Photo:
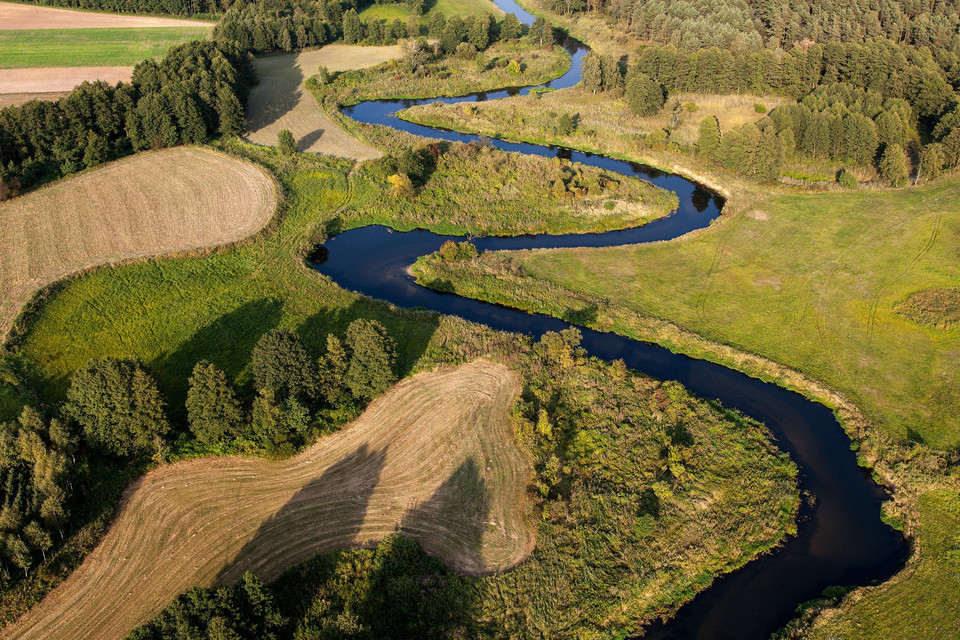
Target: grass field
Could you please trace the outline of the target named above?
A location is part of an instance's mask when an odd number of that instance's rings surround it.
[[[153,153],[141,154],[62,181],[0,205],[0,219],[4,230],[0,242],[4,259],[0,265],[0,334],[6,334],[17,314],[34,292],[67,275],[101,264],[152,255],[191,250],[236,241],[254,233],[270,219],[276,203],[273,182],[258,166],[206,150],[181,148]]]
[[[324,65],[332,72],[368,67],[403,55],[402,48],[398,46],[365,47],[341,45],[330,45],[317,50],[261,57],[256,59],[255,66],[259,82],[250,93],[247,108],[248,130],[247,139],[257,145],[276,146],[279,132],[284,129],[290,130],[298,142],[298,150],[363,160],[382,156],[379,150],[358,141],[346,133],[322,111],[315,98],[305,87],[306,80],[316,74],[320,65]]]
[[[160,27],[152,28],[38,29],[34,30],[0,31],[0,68],[11,69],[50,67],[121,66],[132,66],[144,60],[161,57],[173,45],[189,41],[207,38],[209,27]]]
[[[41,6],[34,4],[7,2],[0,2],[0,31],[40,29],[84,29],[117,28],[172,27],[202,27],[211,28],[214,23],[167,17],[156,17],[136,15],[124,15]]]
[[[502,15],[503,12],[488,0],[429,0],[426,4],[426,10],[422,19],[428,20],[435,13],[440,13],[447,17],[455,15],[465,16],[470,15],[480,15],[486,13],[496,16]],[[416,15],[407,5],[399,3],[392,4],[370,4],[359,15],[364,20],[385,20],[392,22],[395,18],[405,21],[408,17]]]
[[[221,458],[166,465],[132,484],[108,535],[78,570],[48,598],[3,635],[12,639],[119,639],[165,606],[174,596],[192,586],[231,583],[249,569],[265,580],[275,579],[283,570],[326,550],[374,543],[400,529],[420,542],[427,551],[463,573],[481,573],[510,568],[529,554],[534,541],[525,519],[524,492],[532,470],[513,442],[509,411],[520,391],[516,374],[500,364],[479,362],[410,377],[372,404],[356,422],[287,461],[277,463],[247,458]]]
[[[597,305],[597,326],[650,340],[650,324],[629,319],[645,317],[668,321],[709,340],[766,357],[839,390],[865,412],[869,422],[896,439],[918,438],[937,448],[960,446],[960,368],[960,329],[939,329],[912,321],[897,312],[897,306],[918,290],[960,283],[956,251],[960,238],[960,215],[954,201],[960,178],[952,178],[924,187],[888,192],[805,194],[778,192],[755,202],[752,211],[723,221],[709,230],[671,243],[621,248],[544,251],[486,255],[481,259],[482,275],[445,273],[446,264],[428,277],[452,280],[465,294],[559,314],[563,309]],[[690,350],[682,339],[666,340],[675,349]],[[526,277],[506,277],[521,268]]]

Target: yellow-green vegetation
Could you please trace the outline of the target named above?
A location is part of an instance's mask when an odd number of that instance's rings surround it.
[[[960,287],[941,287],[922,290],[910,295],[908,299],[896,308],[898,312],[916,322],[942,329],[948,329],[960,323]]]
[[[894,638],[906,640],[926,640],[932,638],[960,638],[960,626],[957,596],[960,590],[960,496],[951,491],[934,491],[921,496],[918,502],[920,518],[916,542],[920,549],[919,559],[913,562],[899,575],[890,582],[879,587],[861,589],[838,609],[824,614],[804,636],[813,640],[825,640],[838,637],[847,640],[864,640],[880,638]]]
[[[375,20],[383,20],[392,21],[396,19],[404,20],[412,16],[421,20],[430,18],[434,14],[439,13],[447,17],[455,15],[461,16],[480,15],[487,13],[494,15],[502,15],[502,11],[488,0],[437,0],[426,3],[430,8],[424,13],[424,17],[418,17],[407,3],[380,4],[374,3],[367,6],[359,15],[364,21]]]
[[[0,69],[51,67],[105,66],[132,66],[144,60],[160,58],[173,45],[206,38],[209,33],[209,27],[182,27],[104,28],[78,29],[47,29],[0,31]]]
[[[381,195],[351,216],[351,224],[383,223],[404,229],[427,227],[440,233],[465,234],[514,235],[521,233],[553,233],[595,232],[641,225],[668,214],[677,207],[676,195],[638,179],[606,173],[598,169],[561,160],[507,153],[492,147],[475,144],[454,144],[444,154],[436,144],[426,148],[427,163],[435,163],[435,168],[424,169],[430,178],[409,197],[393,193],[388,181],[396,174],[409,172],[402,159],[389,159],[366,165],[361,171],[382,188]],[[435,159],[430,156],[430,148],[438,154]]]
[[[716,359],[704,349],[686,343],[679,333],[671,336],[643,318],[663,319],[709,340],[749,353],[759,354],[839,390],[866,414],[867,420],[892,437],[921,439],[934,446],[948,448],[960,444],[960,381],[958,328],[940,330],[914,323],[896,312],[899,304],[923,287],[955,285],[960,277],[955,248],[960,240],[960,216],[954,202],[960,179],[952,178],[924,187],[890,192],[803,194],[776,192],[765,200],[757,196],[749,213],[728,219],[706,231],[671,243],[601,249],[584,249],[488,254],[475,263],[425,262],[420,272],[424,280],[441,279],[457,283],[457,292],[558,315],[595,307],[597,327],[668,344],[672,348]]]

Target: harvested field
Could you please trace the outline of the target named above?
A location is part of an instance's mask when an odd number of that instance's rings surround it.
[[[179,148],[151,153],[143,153],[59,182],[0,205],[0,256],[0,336],[5,335],[22,306],[39,289],[70,274],[98,265],[117,261],[209,247],[241,239],[260,229],[270,219],[276,203],[272,179],[259,167],[210,151],[193,148]]]
[[[47,91],[49,92],[25,93],[0,93],[0,108],[11,106],[17,106],[31,100],[47,100],[54,101],[66,96],[71,91]]]
[[[509,411],[519,393],[519,377],[502,365],[479,361],[408,378],[373,403],[357,421],[290,460],[277,462],[248,458],[201,459],[160,467],[133,484],[126,493],[119,513],[104,541],[64,583],[3,634],[9,639],[118,639],[165,607],[175,595],[193,586],[231,582],[249,569],[265,580],[275,579],[284,569],[329,549],[370,544],[400,529],[420,541],[424,548],[460,571],[475,573],[510,568],[531,553],[534,541],[525,519],[524,492],[533,470],[515,446]]]
[[[142,27],[187,27],[191,26],[212,27],[213,23],[193,20],[99,13],[4,2],[0,2],[0,31],[35,29],[72,29]]]
[[[402,55],[400,46],[367,46],[330,45],[320,49],[296,54],[277,55],[258,58],[255,64],[260,83],[251,91],[247,111],[249,141],[259,145],[276,146],[279,131],[289,129],[297,140],[299,150],[362,160],[375,158],[382,155],[378,150],[360,142],[347,134],[324,114],[304,84],[309,77],[316,74],[319,66],[324,64],[331,72],[370,67]]]
[[[101,80],[111,84],[129,81],[133,72],[133,66],[106,67],[58,67],[23,69],[0,69],[0,100],[7,100],[9,95],[25,96],[20,102],[32,99],[47,99],[42,97],[51,94],[58,96],[65,95],[82,82]]]

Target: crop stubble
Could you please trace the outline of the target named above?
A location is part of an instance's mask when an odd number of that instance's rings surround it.
[[[236,241],[255,233],[269,221],[276,204],[273,180],[260,167],[212,151],[184,147],[135,155],[0,204],[0,336],[5,336],[19,311],[36,291],[73,273],[113,262],[205,248]]]
[[[361,160],[373,159],[383,155],[380,151],[358,141],[346,133],[325,115],[310,92],[305,87],[306,80],[317,73],[320,65],[324,65],[332,72],[371,67],[402,55],[401,46],[363,46],[329,45],[320,49],[294,54],[275,55],[256,58],[255,65],[259,83],[250,93],[247,110],[248,140],[259,145],[276,146],[280,130],[289,129],[297,140],[298,150]]]
[[[454,368],[444,368],[405,379],[377,400],[353,424],[322,440],[294,458],[281,462],[235,457],[186,461],[158,468],[134,483],[126,492],[118,515],[103,541],[62,585],[5,632],[4,637],[15,639],[118,639],[165,607],[173,597],[191,587],[232,582],[248,569],[267,581],[275,578],[285,569],[329,549],[370,545],[400,529],[455,569],[469,573],[483,573],[510,568],[531,553],[535,539],[528,525],[524,492],[533,473],[528,460],[515,446],[508,412],[519,394],[519,376],[503,365],[481,360]],[[477,477],[459,484],[465,469],[475,469]],[[478,485],[485,508],[475,503]]]

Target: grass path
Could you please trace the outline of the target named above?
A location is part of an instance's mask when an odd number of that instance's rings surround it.
[[[249,569],[265,580],[275,579],[283,570],[328,549],[371,544],[400,528],[453,568],[472,574],[512,567],[531,552],[534,540],[524,518],[524,491],[532,470],[515,446],[508,414],[519,392],[518,376],[502,365],[481,361],[422,374],[401,382],[374,403],[354,423],[289,460],[276,462],[247,458],[223,458],[189,461],[157,468],[130,487],[107,537],[70,578],[3,634],[8,639],[118,639],[162,609],[176,595],[192,586],[231,583]]]
[[[277,205],[273,181],[264,170],[254,165],[211,151],[193,148],[179,148],[152,153],[140,154],[58,182],[0,205],[0,254],[5,258],[0,263],[0,335],[6,334],[19,311],[36,291],[68,275],[102,264],[209,247],[243,239],[265,226]]]

